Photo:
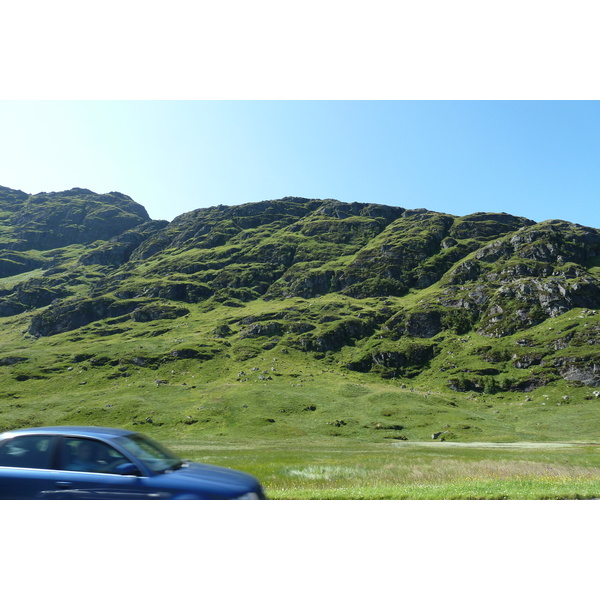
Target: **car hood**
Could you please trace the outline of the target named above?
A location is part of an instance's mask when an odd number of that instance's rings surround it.
[[[261,487],[258,479],[253,476],[243,472],[228,468],[201,463],[189,462],[184,462],[183,466],[176,470],[155,476],[156,480],[163,479],[166,483],[167,479],[171,485],[177,485],[195,487],[205,484],[207,490],[212,494],[216,492],[221,497],[235,497],[250,492],[262,493]]]

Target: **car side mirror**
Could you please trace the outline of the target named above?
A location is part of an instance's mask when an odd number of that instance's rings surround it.
[[[115,468],[115,472],[120,475],[137,476],[141,474],[138,468],[135,464],[129,462],[123,463],[119,465]]]

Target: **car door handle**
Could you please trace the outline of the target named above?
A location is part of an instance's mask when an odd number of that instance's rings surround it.
[[[72,487],[72,482],[64,481],[57,481],[56,483],[57,487],[61,488],[62,489],[66,489]]]

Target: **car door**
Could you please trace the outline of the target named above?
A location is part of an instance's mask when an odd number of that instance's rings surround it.
[[[55,472],[52,467],[57,441],[57,437],[50,435],[23,435],[6,440],[0,447],[0,499],[22,500],[39,498],[46,490],[54,488]]]
[[[47,499],[94,499],[98,500],[117,499],[161,499],[170,496],[148,486],[147,478],[139,472],[132,474],[130,459],[105,442],[73,436],[64,436],[57,450],[57,460],[53,486],[42,493],[41,497]],[[123,466],[128,474],[122,474]]]

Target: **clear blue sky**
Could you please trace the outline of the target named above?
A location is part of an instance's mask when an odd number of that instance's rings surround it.
[[[82,187],[101,193],[119,190],[145,206],[152,218],[169,220],[186,211],[219,204],[231,205],[290,196],[333,198],[346,202],[372,202],[411,208],[422,208],[459,215],[481,211],[506,212],[539,221],[556,218],[600,228],[600,102],[594,101],[68,101],[0,101],[0,185],[35,193]]]

